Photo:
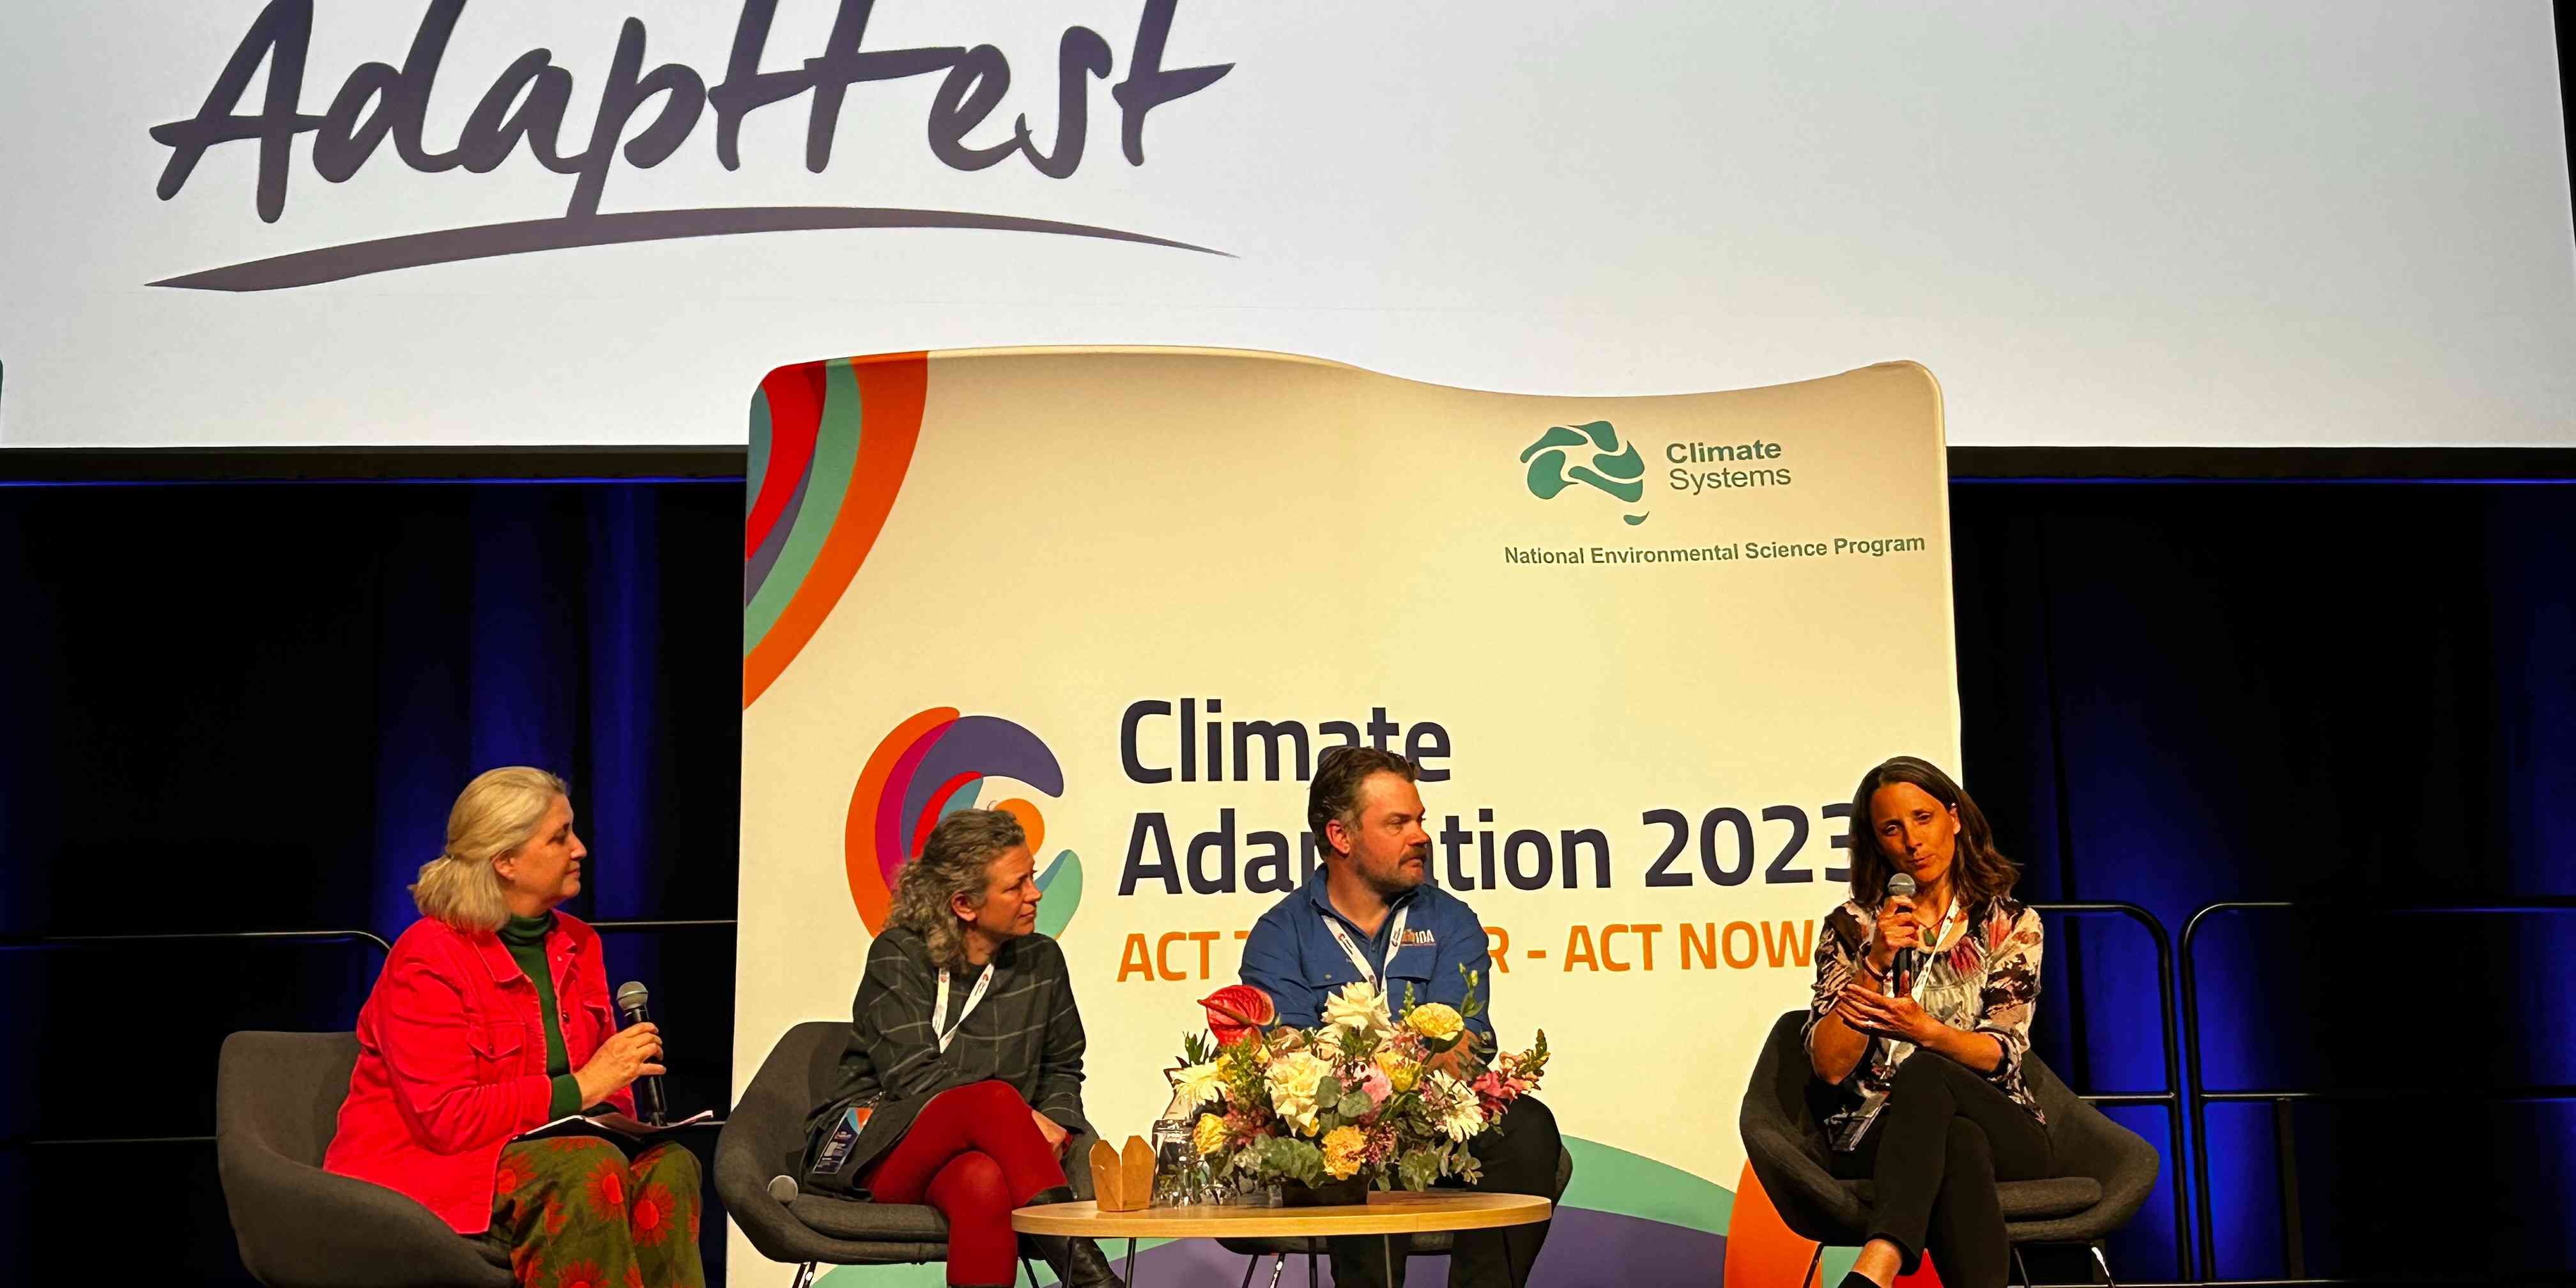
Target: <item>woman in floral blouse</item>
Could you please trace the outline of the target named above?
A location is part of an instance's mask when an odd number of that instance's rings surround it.
[[[1843,1288],[1882,1288],[1931,1251],[1945,1285],[1974,1288],[2006,1284],[2009,1252],[1995,1182],[2045,1177],[2052,1165],[2043,1116],[2022,1076],[2041,971],[2042,929],[2036,913],[2009,897],[2018,869],[1995,849],[1988,822],[1970,797],[1943,771],[1918,757],[1896,757],[1868,771],[1855,790],[1850,898],[1829,915],[1816,955],[1817,977],[1804,1039],[1815,1076],[1833,1089],[1837,1109],[1825,1122],[1835,1176],[1874,1181],[1873,1229]],[[1889,896],[1885,887],[1898,871],[1914,879],[1914,896]],[[1899,973],[1898,954],[1911,948],[1920,969]]]

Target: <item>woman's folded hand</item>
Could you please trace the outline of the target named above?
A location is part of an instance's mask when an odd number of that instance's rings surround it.
[[[1070,1140],[1070,1134],[1068,1130],[1037,1111],[1031,1110],[1032,1115],[1038,1128],[1051,1150],[1059,1156],[1063,1154]]]
[[[1835,1013],[1850,1027],[1872,1035],[1922,1045],[1946,1026],[1927,1012],[1910,996],[1884,996],[1862,984],[1846,987],[1839,997]]]

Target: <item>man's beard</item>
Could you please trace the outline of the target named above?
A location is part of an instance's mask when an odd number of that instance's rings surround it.
[[[1383,873],[1364,872],[1363,876],[1382,897],[1391,899],[1410,892],[1429,879],[1430,865],[1430,847],[1426,846],[1406,852]],[[1418,858],[1423,864],[1422,876],[1408,879],[1403,867],[1404,861]]]

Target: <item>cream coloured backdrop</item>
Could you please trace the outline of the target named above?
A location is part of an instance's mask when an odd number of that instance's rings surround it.
[[[878,821],[937,805],[930,780],[985,774],[946,803],[1025,800],[1044,821],[1038,860],[1091,1037],[1087,1110],[1109,1136],[1142,1131],[1168,1095],[1159,1071],[1199,1019],[1195,999],[1235,977],[1240,931],[1300,878],[1304,785],[1286,723],[1302,725],[1309,752],[1373,731],[1424,760],[1437,875],[1476,907],[1499,949],[1492,1010],[1509,1045],[1544,1026],[1557,1053],[1544,1094],[1576,1148],[1579,1178],[1542,1269],[1547,1282],[1652,1245],[1675,1261],[1715,1255],[1743,1159],[1734,1121],[1746,1068],[1770,1020],[1805,996],[1814,924],[1840,893],[1842,805],[1863,768],[1897,751],[1957,764],[1958,732],[1940,395],[1928,371],[1900,362],[1779,388],[1678,396],[1554,399],[1443,388],[1277,355],[1166,350],[1034,350],[900,356],[781,369],[753,401],[736,1078],[746,1081],[788,1025],[848,1014],[888,856]],[[1236,721],[1270,721],[1284,754],[1274,782],[1257,739],[1238,765]],[[1183,703],[1202,741],[1184,764]],[[737,1277],[762,1264],[736,1234]],[[1202,740],[1220,720],[1216,772]]]

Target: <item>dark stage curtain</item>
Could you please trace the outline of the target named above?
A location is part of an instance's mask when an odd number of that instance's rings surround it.
[[[571,910],[590,919],[732,917],[738,829],[739,483],[493,483],[0,487],[0,934],[349,927],[391,936],[413,917],[403,885],[439,846],[446,807],[471,772],[500,763],[543,764],[571,778],[593,879]],[[1960,484],[1952,489],[1966,781],[1993,817],[2032,898],[2133,900],[2178,934],[2192,909],[2220,899],[2361,896],[2409,902],[2576,892],[2576,607],[2565,570],[2576,562],[2565,486]],[[102,1194],[160,1196],[145,1259],[165,1278],[240,1280],[206,1144],[63,1149],[30,1139],[209,1133],[214,1050],[231,1029],[348,1027],[379,960],[370,948],[184,945],[157,951],[1,951],[0,1192],[32,1231],[91,1225]],[[2576,1007],[2553,982],[2576,917],[2405,920],[2246,913],[2212,921],[2199,949],[2210,1086],[2482,1086],[2576,1082]],[[2439,1268],[2471,1274],[2576,1264],[2576,1120],[2564,1102],[2487,1107],[2305,1104],[2293,1116],[2312,1274]],[[2039,1027],[2041,1052],[2082,1091],[2155,1090],[2162,1084],[2153,965],[2145,936],[2114,921],[2055,922]],[[727,932],[674,931],[612,937],[611,975],[650,981],[675,1039],[675,1103],[716,1106],[728,1085],[733,939]],[[2222,1274],[2275,1274],[2283,1265],[2269,1110],[2220,1106],[2209,1131]],[[2112,1250],[2124,1280],[2172,1277],[2170,1207],[2161,1191]],[[82,1247],[19,1237],[0,1241],[45,1269],[104,1264]],[[2161,1146],[2164,1121],[2151,1109],[2115,1115]]]
[[[355,927],[391,939],[417,916],[404,886],[443,843],[446,810],[472,773],[499,764],[536,764],[567,776],[589,856],[585,890],[567,909],[586,919],[733,917],[738,793],[739,483],[521,483],[0,487],[0,649],[1,935]],[[348,1029],[382,959],[372,945],[190,945],[0,952],[0,1037],[18,1057],[0,1063],[0,1187],[37,1231],[94,1225],[101,1195],[157,1194],[148,1208],[115,1202],[118,1220],[158,1211],[153,1236],[103,1262],[159,1277],[241,1279],[207,1145],[42,1146],[28,1140],[211,1134],[214,1058],[224,1033],[243,1028]],[[728,1086],[733,940],[729,930],[612,934],[606,944],[611,978],[648,980],[673,1038],[673,1104],[720,1108]],[[15,1254],[72,1265],[101,1253],[11,1239]],[[720,1256],[722,1223],[708,1222],[707,1250]]]
[[[2541,485],[1961,484],[1952,488],[1966,777],[2037,900],[2122,900],[2146,906],[2178,937],[2194,909],[2221,900],[2433,902],[2576,893],[2576,628],[2574,487]],[[2576,1004],[2551,981],[2576,945],[2576,914],[2410,918],[2246,912],[2213,916],[2196,948],[2210,1089],[2480,1087],[2576,1083]],[[2291,1116],[2309,1274],[2496,1273],[2576,1266],[2576,1238],[2562,1218],[2576,1196],[2576,1108],[2563,1101],[2484,1107],[2465,1094],[2442,1102],[2297,1105]],[[2161,1090],[2163,1076],[2150,941],[2121,923],[2087,918],[2060,922],[2046,967],[2038,1049],[2081,1091]],[[2269,1105],[2213,1105],[2208,1119],[2218,1272],[2223,1278],[2280,1275],[2286,1266]],[[2161,1191],[2114,1250],[2125,1279],[2171,1271],[2170,1200]],[[2165,1139],[2159,1111],[2131,1109],[2114,1115],[2155,1142]]]

